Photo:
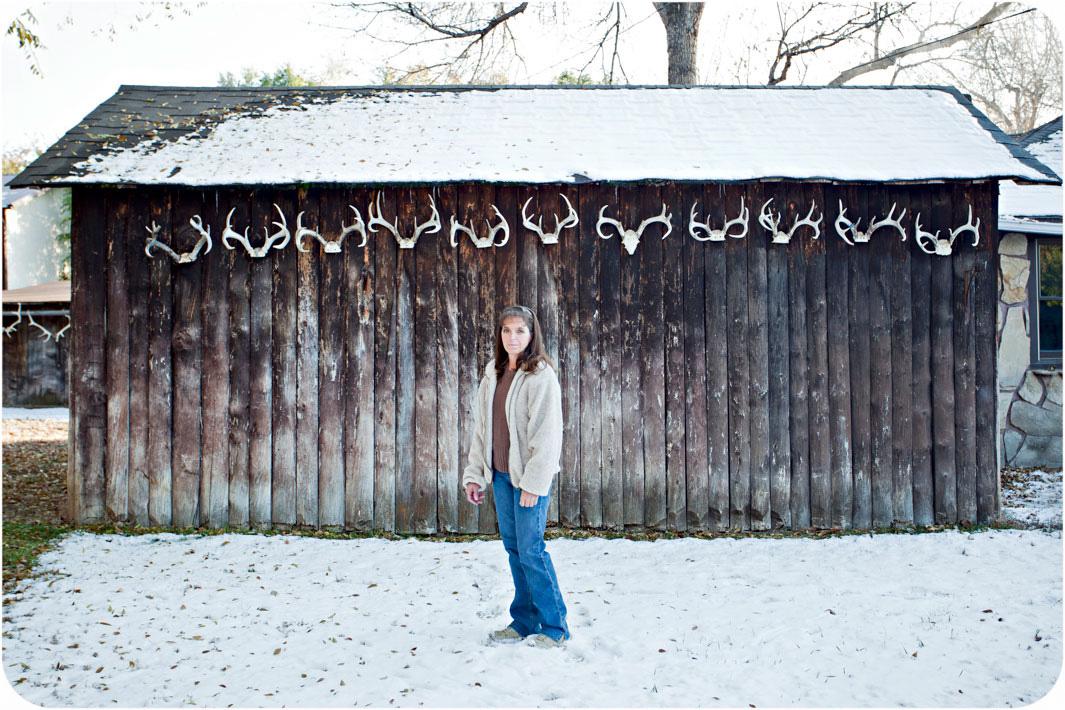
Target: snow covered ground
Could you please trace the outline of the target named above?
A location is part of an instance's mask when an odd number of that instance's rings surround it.
[[[3,666],[21,696],[39,705],[112,706],[547,706],[1023,706],[1048,693],[1062,664],[1062,543],[1060,531],[996,530],[975,533],[857,535],[824,539],[553,539],[548,542],[569,611],[572,640],[562,649],[483,645],[484,635],[507,622],[511,580],[499,541],[345,540],[230,534],[214,536],[72,534],[39,559],[44,574],[23,584],[5,609]]]
[[[0,415],[4,420],[27,419],[42,419],[65,420],[69,420],[69,409],[65,407],[20,408],[12,407],[3,407],[0,411]]]
[[[1008,470],[1002,472],[1002,513],[1005,518],[1027,528],[1062,529],[1062,470],[1047,471],[1038,470]]]
[[[70,535],[40,559],[41,576],[21,584],[4,607],[3,664],[7,679],[26,700],[44,706],[438,706],[582,707],[593,706],[1023,706],[1045,695],[1058,678],[1062,661],[1062,472],[1032,471],[1004,474],[1003,513],[1026,530],[774,539],[659,540],[555,539],[548,541],[567,603],[573,638],[563,650],[483,645],[484,635],[506,623],[511,584],[505,554],[499,541],[329,540],[292,536]],[[49,412],[3,409],[5,420]]]

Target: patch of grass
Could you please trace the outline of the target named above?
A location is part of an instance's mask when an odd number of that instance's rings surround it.
[[[41,554],[49,550],[57,539],[70,532],[71,527],[46,523],[5,522],[3,527],[2,563],[3,571],[3,586],[5,593],[19,581],[31,577],[38,558]]]
[[[737,539],[753,538],[758,539],[809,538],[813,539],[890,534],[960,533],[964,534],[1016,527],[1008,522],[996,521],[989,524],[974,525],[964,524],[943,524],[926,526],[902,525],[872,529],[843,529],[839,528],[790,530],[779,529],[759,531],[685,531],[647,530],[634,527],[623,529],[592,529],[550,525],[545,531],[545,539],[625,539],[637,541],[648,541],[692,538],[709,540],[726,538]],[[207,537],[228,534],[250,535],[263,537],[288,536],[343,540],[374,538],[398,541],[412,539],[433,542],[466,542],[482,540],[498,540],[498,534],[441,532],[428,534],[391,532],[382,530],[363,531],[293,526],[277,526],[273,528],[227,527],[222,528],[143,526],[125,522],[104,522],[83,524],[65,529],[93,534],[132,536],[155,534],[168,534]]]

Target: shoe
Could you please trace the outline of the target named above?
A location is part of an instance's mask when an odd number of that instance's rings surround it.
[[[565,643],[565,639],[556,640],[551,637],[544,634],[529,635],[525,645],[534,647],[545,648],[557,648],[562,647]]]
[[[504,628],[491,632],[488,637],[488,641],[493,644],[508,643],[515,643],[520,642],[523,638],[511,625]]]

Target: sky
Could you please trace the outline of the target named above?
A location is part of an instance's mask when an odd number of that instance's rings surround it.
[[[4,151],[28,146],[47,147],[124,84],[214,86],[223,72],[239,74],[244,66],[269,72],[288,62],[303,76],[330,77],[327,83],[353,85],[378,82],[379,69],[387,63],[404,68],[432,55],[435,44],[394,57],[399,47],[355,33],[360,20],[345,3],[288,1],[188,0],[170,14],[141,0],[121,2],[4,2],[4,28],[21,9],[29,7],[38,21],[34,28],[47,46],[36,52],[43,76],[35,76],[13,37],[5,36],[1,53],[3,102],[2,125]],[[546,3],[535,5],[512,22],[524,63],[515,62],[508,71],[514,82],[551,84],[561,71],[579,71],[590,56],[589,40],[605,31],[595,24],[609,3]],[[699,54],[702,81],[720,83],[765,83],[767,38],[777,20],[775,4],[750,0],[737,3],[709,3],[703,17]],[[623,68],[631,83],[664,83],[666,79],[665,34],[651,2],[624,2],[629,28],[622,37]],[[806,83],[823,83],[862,58],[860,47],[840,49],[819,57],[804,76]],[[1046,6],[1061,26],[1062,11],[1037,1],[1036,6]],[[392,29],[378,21],[372,31],[387,36]],[[867,75],[860,83],[885,82],[884,76]],[[597,62],[587,72],[598,78],[601,70]],[[546,21],[560,14],[565,26]]]
[[[303,75],[322,75],[332,67],[344,84],[376,83],[376,72],[398,48],[354,37],[351,29],[358,21],[349,10],[317,2],[225,2],[213,0],[201,6],[189,1],[187,15],[179,13],[171,19],[160,13],[128,30],[129,24],[145,6],[136,2],[32,3],[46,48],[38,52],[43,78],[34,76],[15,40],[5,36],[3,47],[3,119],[5,148],[36,143],[46,147],[113,93],[122,84],[215,86],[222,72],[238,74],[244,66],[270,72],[287,62]],[[580,57],[565,63],[566,36],[540,36],[529,46],[527,61],[529,82],[549,83],[566,68],[579,68]],[[635,62],[630,76],[641,81],[665,81],[664,51],[660,49]],[[652,17],[628,34],[637,46],[665,45],[661,22]],[[633,3],[633,11],[646,10],[637,20],[654,11],[649,3]],[[122,32],[113,40],[104,29],[111,20]],[[521,18],[528,25],[537,22],[535,17]],[[577,12],[584,19],[592,12]],[[395,62],[406,67],[405,57]],[[4,17],[5,27],[10,21],[10,13]]]

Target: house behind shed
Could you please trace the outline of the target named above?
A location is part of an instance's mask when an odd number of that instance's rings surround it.
[[[5,407],[33,406],[68,406],[69,348],[71,287],[70,281],[53,281],[15,289],[2,290],[3,316],[3,368],[2,399]]]
[[[1062,188],[1054,185],[1017,185],[1010,183],[1002,185],[999,209],[1001,287],[998,306],[999,350],[998,408],[1002,466],[1058,468],[1062,467],[1062,271]],[[1060,174],[1062,167],[1062,120],[1061,116],[1017,138],[1019,143],[1033,156]]]
[[[10,189],[9,184],[15,175],[4,175],[2,223],[3,253],[3,402],[6,407],[32,405],[67,405],[67,350],[64,338],[69,323],[70,283],[61,279],[69,277],[70,191],[66,189]]]
[[[999,512],[996,422],[997,187],[1000,179],[1059,185],[1057,177],[991,124],[962,94],[947,88],[522,87],[223,89],[123,86],[17,178],[20,184],[73,187],[73,356],[70,515],[74,521],[123,520],[162,526],[316,527],[425,533],[496,531],[492,500],[477,508],[459,495],[476,385],[492,352],[495,313],[515,301],[536,309],[563,388],[564,449],[548,517],[566,527],[688,530],[856,528],[987,522]]]

